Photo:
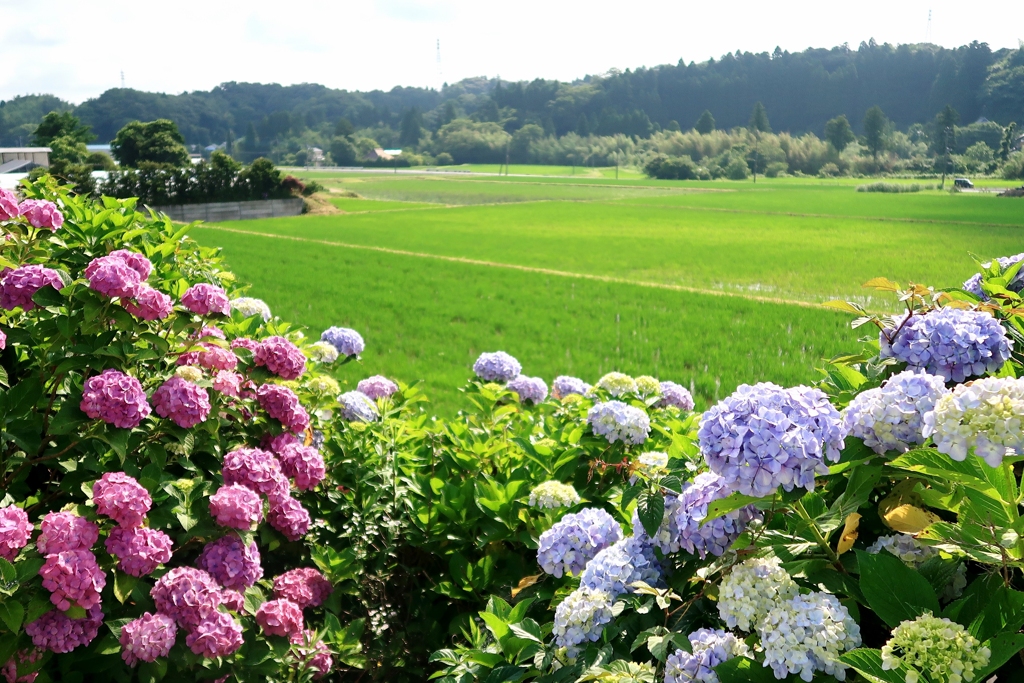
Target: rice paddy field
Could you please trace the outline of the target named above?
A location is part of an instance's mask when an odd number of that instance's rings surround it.
[[[522,360],[525,373],[550,379],[559,374],[574,374],[590,381],[611,370],[658,376],[690,386],[701,407],[731,392],[738,383],[771,380],[785,385],[814,381],[823,359],[859,347],[848,317],[819,307],[830,298],[854,299],[875,310],[890,310],[895,303],[861,288],[862,282],[877,275],[946,287],[956,285],[976,270],[969,254],[985,258],[1024,251],[1024,201],[977,194],[932,191],[898,194],[858,193],[850,180],[782,179],[753,182],[666,182],[627,177],[552,175],[475,175],[468,173],[308,173],[327,188],[338,213],[196,226],[191,234],[203,244],[222,247],[232,269],[282,317],[307,326],[312,336],[331,324],[352,327],[364,334],[368,347],[360,363],[341,366],[337,377],[350,388],[364,376],[381,373],[405,382],[423,381],[433,412],[449,415],[463,405],[458,389],[471,374],[470,365],[481,351],[504,349]]]

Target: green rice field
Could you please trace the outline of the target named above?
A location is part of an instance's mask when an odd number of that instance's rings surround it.
[[[550,379],[564,372],[592,381],[608,370],[651,374],[690,386],[702,407],[733,390],[739,382],[766,380],[787,384],[814,381],[822,359],[857,347],[857,334],[848,328],[848,317],[818,307],[827,298],[851,298],[879,311],[894,305],[859,286],[874,275],[953,287],[975,271],[969,253],[989,257],[1024,251],[1024,201],[979,194],[930,192],[897,195],[855,192],[856,183],[803,179],[686,183],[626,179],[423,174],[309,173],[337,195],[330,202],[346,213],[196,226],[192,233],[203,244],[223,247],[229,265],[278,315],[307,326],[311,335],[332,324],[358,328],[368,342],[361,362],[340,367],[337,377],[350,386],[366,375],[382,373],[408,383],[422,379],[436,413],[451,413],[462,404],[457,388],[469,377],[472,360],[482,351],[504,349],[522,360],[525,373]]]

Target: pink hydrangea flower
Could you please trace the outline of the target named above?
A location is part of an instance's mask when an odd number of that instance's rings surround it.
[[[152,263],[144,255],[127,250],[122,249],[113,251],[108,255],[117,257],[123,260],[130,268],[138,273],[142,281],[147,280],[152,271]]]
[[[92,522],[71,512],[51,512],[46,515],[40,525],[41,531],[36,543],[39,552],[44,555],[55,554],[67,551],[90,549],[98,539],[99,533],[98,527]]]
[[[304,630],[303,614],[300,607],[289,599],[276,599],[265,602],[260,606],[255,615],[256,620],[266,634],[288,637],[300,633]]]
[[[279,462],[270,453],[257,449],[240,448],[230,452],[225,456],[222,467],[222,475],[225,484],[239,484],[259,493],[269,496],[273,494],[287,495],[288,483],[281,471]]]
[[[226,335],[219,327],[212,325],[206,325],[200,329],[196,336],[197,339],[212,337],[218,338],[222,340],[226,340]]]
[[[276,336],[267,339],[260,343],[255,353],[255,362],[257,366],[265,366],[271,372],[287,380],[293,380],[301,377],[305,370],[306,358],[298,348],[284,337]]]
[[[142,320],[161,320],[168,317],[173,310],[173,301],[170,297],[147,285],[142,284],[137,287],[131,300],[123,301],[122,304],[129,313]]]
[[[189,382],[177,376],[173,376],[161,385],[152,396],[153,406],[159,416],[170,419],[180,427],[187,429],[201,423],[207,419],[211,410],[208,392],[203,388]]]
[[[82,411],[92,419],[100,419],[117,427],[131,429],[136,427],[152,412],[140,382],[136,378],[109,367],[101,373],[86,380],[80,407]]]
[[[89,610],[86,617],[79,619],[71,619],[64,613],[55,609],[45,613],[41,617],[25,626],[25,631],[31,637],[35,647],[57,653],[68,653],[78,647],[90,644],[96,637],[103,622],[103,614],[100,606],[96,605]]]
[[[290,432],[284,432],[275,436],[265,435],[262,440],[263,448],[279,455],[285,447],[291,444],[302,444],[299,438]]]
[[[74,603],[86,610],[100,604],[100,593],[106,584],[105,575],[99,567],[93,554],[87,550],[74,550],[47,555],[45,562],[39,570],[43,587],[51,592],[51,602],[60,610],[67,611]]]
[[[228,609],[235,612],[241,612],[244,608],[244,595],[238,591],[229,589],[224,589],[221,594],[222,600],[222,604]]]
[[[10,220],[16,218],[20,215],[20,211],[16,195],[12,192],[4,188],[0,188],[0,221],[5,220]]]
[[[239,397],[241,393],[241,387],[243,378],[240,374],[224,370],[219,370],[213,378],[213,388],[217,391],[225,395],[235,397]]]
[[[25,312],[33,310],[36,306],[32,299],[33,295],[41,288],[48,285],[59,291],[64,287],[64,283],[57,271],[37,265],[25,265],[13,270],[6,269],[0,277],[0,307],[8,310],[12,310],[20,306]]]
[[[109,554],[119,559],[118,566],[120,570],[127,574],[138,577],[150,574],[161,565],[170,561],[172,554],[172,541],[165,532],[147,527],[130,528],[116,527],[110,533],[105,542],[105,546]]]
[[[190,351],[179,354],[176,363],[179,366],[198,366],[200,351]]]
[[[282,471],[286,476],[293,479],[297,488],[301,490],[309,490],[313,488],[323,480],[326,474],[324,461],[316,449],[296,443],[285,445],[279,452],[278,456]]]
[[[252,339],[242,337],[244,338],[237,338],[231,341],[230,345],[232,349],[241,348],[247,349],[255,355],[259,347],[259,343]]]
[[[237,367],[238,359],[236,355],[230,350],[222,348],[213,344],[202,343],[198,358],[199,365],[210,370],[222,370],[233,371]]]
[[[119,298],[128,298],[133,297],[142,280],[138,271],[131,268],[120,256],[110,255],[99,257],[91,261],[85,270],[85,276],[89,281],[90,288],[107,296]]]
[[[245,486],[233,484],[223,486],[210,498],[209,507],[211,515],[218,525],[239,530],[250,530],[262,520],[262,500],[258,494]]]
[[[119,641],[122,648],[121,658],[130,666],[134,667],[141,661],[150,663],[161,657],[167,657],[175,642],[177,627],[173,619],[163,614],[153,614],[147,612],[140,617],[126,624],[122,628]]]
[[[38,675],[38,672],[28,673],[22,676],[18,676],[18,667],[26,668],[39,661],[42,656],[42,652],[34,648],[30,650],[20,650],[16,652],[0,670],[0,675],[2,675],[8,683],[34,683]]]
[[[235,534],[229,534],[205,545],[197,561],[197,566],[211,575],[220,585],[230,589],[243,590],[255,584],[263,575],[258,548],[255,541],[247,545]]]
[[[268,518],[270,525],[291,541],[296,541],[302,538],[308,531],[311,521],[309,514],[301,504],[289,495],[272,497],[270,502]]]
[[[133,528],[141,525],[152,505],[150,493],[132,477],[122,472],[107,472],[93,485],[93,498],[98,514],[110,517],[122,527]]]
[[[30,224],[37,228],[46,228],[55,231],[63,225],[64,219],[57,206],[53,202],[42,200],[27,199],[20,204],[19,209],[20,213],[27,218]]]
[[[7,336],[1,329],[0,331],[0,350],[4,350],[6,348]]]
[[[242,626],[228,614],[223,612],[215,611],[197,625],[195,629],[186,636],[186,644],[195,654],[208,658],[224,657],[232,654],[238,650],[243,644]]]
[[[374,400],[390,397],[397,392],[399,387],[396,383],[385,377],[380,375],[376,375],[360,381],[357,385],[357,390]]]
[[[319,680],[329,673],[333,666],[333,660],[329,650],[323,642],[316,639],[316,632],[309,628],[301,632],[293,634],[290,638],[290,642],[297,647],[298,655],[301,661],[305,661],[307,667],[313,671],[313,680]]]
[[[182,297],[181,302],[189,311],[199,315],[207,315],[211,313],[230,314],[230,304],[227,295],[223,289],[214,285],[202,283],[191,286]]]
[[[14,505],[0,509],[0,557],[10,562],[14,561],[20,550],[28,544],[33,531],[33,527],[25,511],[21,508]]]
[[[181,627],[187,630],[193,630],[207,617],[216,612],[221,602],[221,589],[211,575],[204,571],[189,567],[179,567],[171,570],[157,581],[150,593],[159,612],[172,618]]]
[[[286,429],[296,433],[304,432],[309,426],[309,416],[300,403],[297,396],[289,388],[274,384],[263,384],[257,391],[257,399],[260,405],[271,417],[280,421]]]
[[[310,567],[304,567],[285,572],[274,578],[273,587],[275,597],[288,599],[303,608],[310,606],[321,606],[333,591],[333,587],[329,580],[317,569]]]

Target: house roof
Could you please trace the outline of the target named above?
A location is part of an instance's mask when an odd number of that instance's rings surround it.
[[[50,147],[0,147],[0,153],[48,153],[52,151]]]

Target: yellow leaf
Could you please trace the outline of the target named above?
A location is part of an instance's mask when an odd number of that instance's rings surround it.
[[[840,300],[830,300],[822,304],[823,307],[839,310],[848,313],[859,314],[863,313],[864,310],[848,302]]]
[[[859,535],[857,531],[861,515],[855,512],[847,516],[842,534],[837,545],[837,554],[840,555],[850,550],[853,546]]]
[[[861,287],[868,288],[874,288],[883,291],[888,291],[897,292],[901,289],[899,284],[884,277],[876,277],[864,283]]]
[[[541,574],[524,577],[515,588],[512,589],[511,593],[511,597],[514,598],[523,590],[538,583],[544,575],[542,574]]]
[[[937,515],[922,508],[908,504],[901,504],[892,508],[882,516],[883,522],[892,529],[902,533],[917,534],[932,524],[942,520]]]

